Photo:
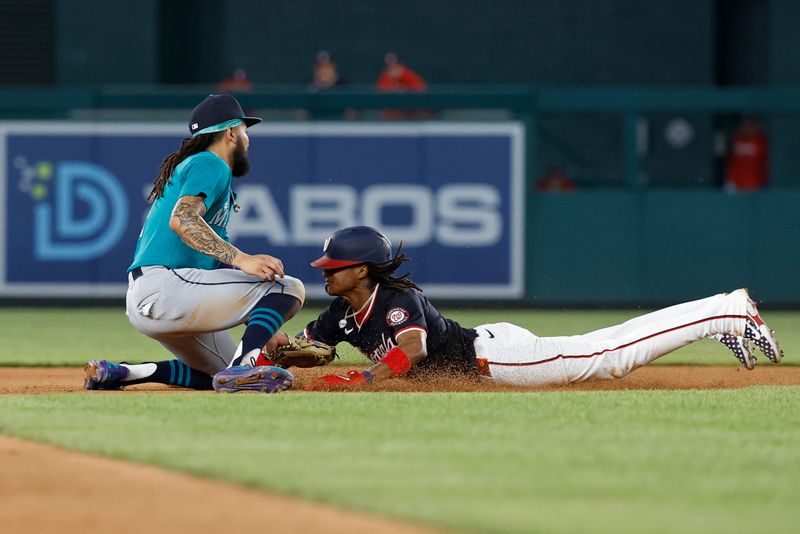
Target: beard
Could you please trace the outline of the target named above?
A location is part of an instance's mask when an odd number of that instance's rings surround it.
[[[246,175],[250,169],[250,164],[247,152],[242,142],[238,142],[233,155],[233,160],[232,175],[235,177],[241,177]]]

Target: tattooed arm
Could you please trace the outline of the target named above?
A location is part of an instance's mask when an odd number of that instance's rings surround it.
[[[178,200],[173,210],[169,224],[170,228],[190,247],[223,263],[237,267],[247,273],[271,280],[284,275],[282,263],[276,258],[266,255],[252,255],[244,253],[220,237],[208,224],[202,217],[207,212],[203,197],[195,196],[184,196]]]
[[[188,246],[225,264],[233,265],[234,258],[240,251],[235,247],[221,238],[214,231],[202,217],[207,211],[202,197],[194,196],[184,196],[179,199],[174,207],[170,221],[170,228],[177,233]]]

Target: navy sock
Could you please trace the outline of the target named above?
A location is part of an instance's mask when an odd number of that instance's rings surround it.
[[[300,301],[293,296],[282,294],[267,294],[259,300],[250,312],[245,331],[242,338],[242,350],[238,361],[234,361],[232,365],[239,365],[243,357],[253,350],[263,347],[278,331],[285,321],[294,316],[300,308]]]
[[[180,360],[175,359],[157,362],[151,362],[156,364],[156,370],[148,377],[136,380],[125,381],[124,386],[145,383],[156,383],[179,386],[197,390],[209,390],[213,389],[212,382],[212,377],[202,372],[193,369]]]

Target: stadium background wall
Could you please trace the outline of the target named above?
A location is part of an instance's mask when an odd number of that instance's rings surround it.
[[[417,6],[398,0],[379,2],[356,0],[341,5],[305,0],[229,1],[197,0],[146,0],[111,4],[97,0],[81,0],[81,11],[65,0],[10,1],[31,10],[52,6],[56,44],[54,61],[34,63],[44,70],[52,63],[54,72],[40,72],[38,79],[51,79],[63,86],[102,84],[211,84],[229,75],[237,67],[245,68],[255,84],[302,84],[309,80],[311,60],[320,48],[331,51],[343,75],[353,84],[373,84],[380,70],[384,53],[394,50],[432,84],[487,84],[684,86],[707,87],[721,84],[770,86],[800,83],[800,52],[794,44],[800,19],[800,4],[789,0],[677,0],[670,2],[639,2],[635,0],[543,1],[507,0],[496,5],[477,0],[459,1],[457,10],[449,0],[416,1]],[[561,163],[581,183],[616,185],[621,181],[621,163],[613,157],[624,140],[610,133],[618,129],[619,118],[600,113],[576,122],[574,117],[559,115],[541,116],[543,163]],[[687,116],[697,138],[678,156],[659,144],[652,147],[648,167],[650,184],[667,186],[720,185],[720,170],[705,155],[714,148],[714,130],[734,128],[736,118]],[[800,135],[800,123],[794,118],[774,118],[769,126],[774,149],[789,148]],[[789,149],[784,158],[772,162],[778,180],[800,165],[800,151]],[[650,116],[651,125],[662,128],[671,117]]]
[[[395,51],[433,83],[704,85],[715,84],[797,84],[800,80],[800,53],[795,45],[800,6],[791,0],[676,0],[667,3],[630,0],[538,0],[504,0],[498,4],[477,0],[463,0],[456,9],[448,0],[355,0],[337,5],[307,0],[226,0],[146,0],[112,3],[95,0],[80,0],[82,10],[69,0],[6,0],[6,33],[23,34],[14,11],[28,14],[31,23],[23,27],[31,42],[48,43],[48,27],[55,26],[57,63],[56,84],[127,83],[210,83],[230,74],[233,68],[244,67],[255,83],[296,83],[307,79],[314,54],[321,49],[330,50],[351,83],[374,83],[386,52]],[[47,68],[46,62],[32,68]]]
[[[743,198],[720,194],[718,164],[710,155],[722,118],[711,115],[710,103],[683,113],[677,106],[638,111],[610,109],[597,94],[609,86],[688,91],[747,85],[767,92],[786,89],[795,100],[800,79],[800,49],[796,45],[800,23],[800,4],[791,0],[637,2],[633,0],[545,1],[506,0],[500,4],[466,0],[455,9],[447,0],[420,1],[410,10],[409,2],[356,0],[337,6],[306,0],[263,1],[155,0],[116,3],[82,0],[80,11],[68,0],[7,0],[0,18],[0,48],[0,119],[70,118],[70,109],[96,107],[94,96],[85,97],[77,88],[112,87],[164,87],[168,84],[194,84],[188,94],[207,90],[237,67],[245,67],[256,85],[289,84],[297,90],[308,79],[312,58],[319,49],[331,50],[344,74],[354,85],[374,83],[385,52],[395,51],[435,86],[472,84],[473,89],[499,83],[520,86],[584,88],[591,93],[580,116],[570,110],[544,106],[523,118],[517,109],[501,118],[524,119],[534,151],[526,161],[526,303],[543,304],[637,305],[678,301],[736,285],[750,285],[774,305],[800,306],[800,283],[792,271],[798,263],[800,232],[796,207],[800,182],[800,120],[795,106],[786,114],[769,115],[771,188]],[[631,120],[643,117],[656,133],[677,114],[686,118],[695,130],[695,142],[679,153],[654,141],[641,168],[632,168],[630,154]],[[562,163],[582,187],[572,196],[535,195],[532,185],[550,163]],[[19,83],[59,90],[70,98],[41,93],[48,109],[32,111],[13,104],[20,93],[28,103],[37,93]],[[725,111],[737,115],[763,109],[739,104]],[[631,187],[639,172],[647,176],[647,187]],[[186,109],[186,97],[173,106]],[[574,94],[568,108],[581,99]]]

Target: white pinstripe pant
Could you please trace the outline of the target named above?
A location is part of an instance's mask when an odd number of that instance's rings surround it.
[[[567,384],[593,378],[621,378],[637,368],[690,343],[720,333],[742,335],[748,313],[749,297],[743,288],[730,293],[722,294],[665,308],[627,321],[621,324],[581,335],[553,337],[539,337],[525,329],[509,323],[485,324],[475,328],[479,336],[474,342],[479,365],[483,373],[500,382],[521,385]]]

